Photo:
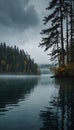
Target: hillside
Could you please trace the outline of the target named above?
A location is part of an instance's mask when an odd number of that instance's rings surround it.
[[[19,48],[15,46],[13,47],[8,46],[4,43],[1,43],[0,46],[0,73],[17,73],[22,74],[20,73],[25,74],[39,74],[38,67],[39,66],[35,63],[34,62],[33,58],[32,60],[30,56],[27,52],[24,52],[24,50],[19,50]]]

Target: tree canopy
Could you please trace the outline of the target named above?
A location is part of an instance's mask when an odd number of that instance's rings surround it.
[[[47,25],[47,29],[43,29],[41,33],[41,35],[43,35],[41,43],[40,42],[39,46],[44,47],[46,52],[49,48],[51,51],[52,52],[48,54],[51,55],[51,59],[56,65],[56,60],[58,65],[59,63],[59,66],[65,66],[65,65],[70,63],[74,63],[74,9],[73,4],[74,6],[74,1],[72,0],[51,0],[49,3],[48,7],[45,9],[49,11],[49,15],[43,18],[45,19],[43,19],[44,25]]]
[[[30,58],[32,57],[26,52],[23,51],[25,50],[19,50],[19,48],[15,46],[14,47],[10,46],[12,47],[6,46],[6,43],[1,43],[0,46],[0,73],[12,73],[27,74],[39,74],[38,65],[33,61],[35,60]]]

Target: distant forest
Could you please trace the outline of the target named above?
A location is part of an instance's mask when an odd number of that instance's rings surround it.
[[[25,50],[19,50],[19,48],[15,46],[13,48],[12,46],[10,47],[5,44],[7,43],[1,43],[0,46],[0,73],[12,73],[27,74],[39,74],[38,66],[35,62],[34,64],[34,59],[31,59],[30,55],[26,52],[23,51]]]

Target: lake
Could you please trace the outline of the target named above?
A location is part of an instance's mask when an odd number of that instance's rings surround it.
[[[58,80],[54,78],[50,78],[50,77],[49,73],[48,75],[34,76],[21,76],[23,75],[18,76],[8,75],[10,76],[4,75],[0,75],[0,130],[73,130],[74,128],[74,80],[72,79],[60,79]]]

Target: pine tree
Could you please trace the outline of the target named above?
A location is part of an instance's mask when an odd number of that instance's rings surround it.
[[[48,8],[45,8],[50,11],[51,11],[51,8],[53,12],[46,17],[44,17],[44,24],[51,23],[50,27],[47,29],[42,30],[42,31],[41,35],[42,34],[48,35],[48,37],[42,38],[42,43],[41,41],[40,46],[44,47],[43,46],[47,47],[45,49],[45,51],[52,47],[54,48],[55,44],[57,46],[57,50],[56,48],[53,53],[53,50],[52,52],[51,56],[52,55],[54,54],[54,58],[56,58],[55,54],[56,56],[56,53],[58,57],[60,53],[61,57],[61,63],[63,67],[65,63],[64,59],[65,60],[64,54],[65,56],[64,44],[63,29],[63,16],[64,18],[63,7],[64,1],[62,0],[51,0],[53,1],[49,2],[49,4]],[[58,36],[60,38],[57,38],[57,34]],[[58,47],[57,45],[58,43]]]
[[[74,0],[70,0],[70,4],[71,2],[70,7],[70,11],[71,23],[71,62],[74,62]]]

